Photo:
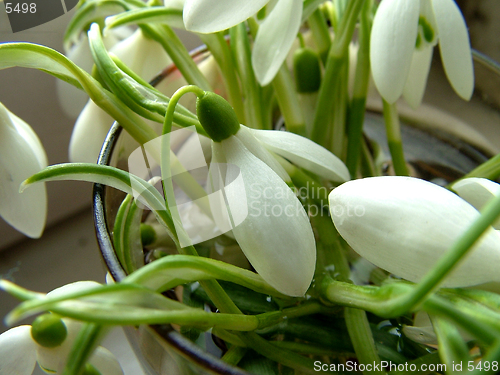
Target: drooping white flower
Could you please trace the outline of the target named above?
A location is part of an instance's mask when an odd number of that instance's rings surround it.
[[[76,121],[70,142],[69,151],[70,160],[73,162],[88,162],[95,163],[101,147],[107,133],[113,122],[112,118],[95,104],[89,100]],[[173,62],[163,49],[160,44],[146,37],[140,29],[137,29],[131,36],[114,45],[110,52],[114,54],[133,71],[146,81],[150,80],[164,68]]]
[[[385,176],[355,180],[345,183],[332,191],[329,197],[330,210],[334,224],[340,234],[357,253],[379,267],[410,281],[418,282],[480,215],[476,209],[464,200],[450,191],[426,181],[408,177]],[[464,287],[498,280],[498,265],[500,261],[500,234],[490,227],[463,261],[443,282],[442,286],[453,287]]]
[[[12,113],[0,103],[0,216],[8,223],[16,229],[28,236],[34,238],[39,238],[45,226],[47,210],[47,200],[45,184],[41,184],[34,189],[23,194],[19,193],[19,186],[25,179],[45,168],[48,163],[46,154],[39,139],[31,127],[21,119]]]
[[[474,79],[470,43],[466,25],[459,9],[454,0],[383,0],[380,4],[374,19],[371,35],[370,58],[372,73],[376,87],[386,101],[393,103],[403,94],[406,100],[411,106],[416,107],[421,103],[427,80],[434,46],[439,43],[440,50],[445,72],[452,86],[458,95],[468,101],[472,94],[474,86]]]
[[[226,101],[213,93],[206,93],[197,100],[197,112],[200,122],[213,140],[210,177],[213,191],[224,191],[220,206],[215,209],[220,222],[231,221],[232,233],[249,261],[258,273],[271,285],[282,293],[293,296],[302,296],[307,290],[314,274],[316,255],[314,235],[306,212],[295,194],[286,183],[291,181],[287,173],[268,149],[325,178],[344,181],[350,177],[347,168],[334,156],[325,149],[309,140],[294,134],[278,131],[256,131],[239,124],[235,113]],[[228,220],[218,213],[227,210],[230,216]],[[238,178],[242,183],[233,184]]]
[[[457,194],[479,210],[481,210],[489,200],[500,194],[500,184],[484,178],[466,178],[453,184],[453,189]],[[492,225],[496,229],[500,229],[500,218]]]
[[[15,327],[7,331],[0,335],[0,374],[31,375],[37,363],[44,372],[51,374],[62,374],[69,354],[72,348],[74,342],[83,324],[71,319],[64,318],[62,319],[68,335],[60,345],[53,347],[45,347],[36,342],[32,335],[32,326],[26,325]],[[120,365],[112,353],[104,347],[98,346],[90,358],[89,363],[93,366],[103,375],[124,375]],[[61,291],[77,290],[94,286],[100,284],[88,281],[75,283],[66,285],[51,292],[47,295],[54,295]]]
[[[261,24],[258,30],[252,54],[252,65],[257,79],[262,86],[266,85],[272,81],[285,59],[300,28],[302,15],[302,0],[278,0],[274,7]],[[184,7],[183,16],[186,29],[191,31],[203,33],[211,33],[221,31],[236,25],[255,15],[261,8],[270,2],[269,0],[248,1],[244,0],[186,0]]]

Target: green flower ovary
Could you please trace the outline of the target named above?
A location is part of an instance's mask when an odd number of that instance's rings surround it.
[[[240,128],[240,123],[234,110],[226,100],[220,96],[212,92],[205,92],[203,96],[199,96],[197,100],[197,115],[201,124],[211,139],[216,142],[220,142],[237,133]]]
[[[43,347],[51,348],[59,346],[63,343],[67,336],[67,328],[61,318],[53,314],[43,314],[36,318],[31,327],[31,333],[33,340]]]

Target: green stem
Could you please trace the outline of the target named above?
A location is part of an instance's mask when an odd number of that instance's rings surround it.
[[[395,174],[401,176],[408,176],[409,173],[404,156],[403,146],[401,136],[399,116],[397,111],[396,104],[390,104],[383,99],[383,113],[385,122],[388,144],[391,155]]]
[[[230,29],[231,40],[231,48],[234,52],[234,57],[241,82],[245,100],[244,108],[245,112],[246,125],[253,128],[260,129],[265,129],[264,122],[264,117],[262,101],[262,89],[257,83],[251,62],[251,53],[250,42],[245,24],[242,23]]]
[[[350,272],[349,265],[343,252],[339,236],[333,225],[332,221],[327,217],[320,216],[314,219],[315,226],[321,235],[320,241],[322,248],[318,253],[319,260],[316,274],[320,273],[324,274],[332,263],[335,267],[335,271],[344,280],[349,280]],[[366,316],[366,312],[359,309],[347,307],[344,311],[344,316],[347,328],[356,354],[359,362],[363,364],[368,364],[381,363],[379,358],[371,330]],[[317,282],[321,285],[326,280],[332,280],[327,276],[317,276]]]
[[[344,56],[343,61],[338,71],[339,76],[336,82],[337,87],[335,89],[336,96],[332,104],[332,125],[329,142],[329,149],[340,158],[343,158],[344,154],[343,150],[344,148],[347,112],[348,106],[348,80],[349,60],[349,56]]]
[[[314,361],[311,359],[297,354],[285,349],[276,346],[266,340],[255,333],[251,332],[241,333],[239,337],[254,350],[264,356],[270,359],[289,367],[300,370],[306,373],[314,373]]]
[[[213,55],[220,68],[227,91],[227,97],[229,101],[236,113],[240,123],[244,123],[245,119],[245,113],[239,84],[236,72],[236,63],[227,43],[227,42],[222,33],[216,33],[214,34],[200,34],[201,38]]]
[[[295,89],[293,80],[289,71],[284,63],[280,68],[272,83],[280,109],[284,119],[287,130],[300,135],[306,135],[306,127],[304,117],[300,109],[301,108],[296,90]]]
[[[323,62],[326,63],[328,52],[330,48],[331,44],[331,39],[329,30],[326,21],[320,8],[317,8],[308,19],[308,24],[311,30],[315,44],[316,44],[318,52]]]
[[[454,181],[454,183],[450,185],[450,188],[453,189],[453,184],[465,178],[477,177],[490,179],[495,181],[500,175],[500,154],[498,154],[493,157],[487,161],[483,163],[461,178],[461,179]]]
[[[210,85],[207,79],[203,75],[176,34],[173,31],[170,27],[164,24],[160,25],[154,24],[141,24],[140,27],[149,37],[161,44],[174,63],[188,83],[199,87],[204,90],[211,91]]]
[[[371,27],[372,23],[371,13],[372,1],[367,0],[362,10],[360,18],[360,29],[358,43],[359,47],[357,57],[357,63],[355,73],[353,96],[350,107],[347,127],[348,143],[347,148],[346,165],[350,172],[352,179],[356,176],[359,158],[361,151],[362,136],[365,111],[366,99],[368,91],[370,74],[370,61],[369,56]]]
[[[358,361],[362,364],[375,364],[379,365],[381,363],[375,344],[374,340],[365,311],[353,308],[345,308],[344,315],[347,327]],[[373,373],[385,374],[385,371],[381,370],[380,371],[376,371]],[[363,374],[368,374],[372,372],[364,371]]]
[[[446,364],[448,368],[452,368],[453,363],[460,363],[458,362],[467,363],[470,359],[469,350],[457,327],[447,320],[440,317],[430,316],[433,328],[438,340],[439,351],[442,362]]]
[[[222,356],[221,360],[229,364],[236,365],[237,365],[247,352],[249,350],[245,347],[234,345],[229,348],[229,350]]]
[[[310,303],[304,303],[298,306],[284,309],[283,310],[266,313],[261,314],[257,316],[259,320],[259,329],[265,328],[279,323],[285,320],[303,316],[315,314],[327,309],[321,304],[317,302],[312,302]]]
[[[348,3],[347,8],[339,26],[339,31],[333,41],[329,52],[324,75],[319,93],[315,116],[313,125],[312,140],[321,145],[327,146],[328,140],[326,136],[332,124],[331,107],[332,99],[337,97],[335,92],[338,88],[337,80],[340,79],[339,74],[340,68],[348,55],[348,47],[353,35],[357,20],[365,0],[353,0]]]
[[[90,323],[86,323],[79,332],[68,356],[68,360],[64,370],[63,375],[77,375],[81,374],[86,364],[105,332],[105,328],[101,325]]]

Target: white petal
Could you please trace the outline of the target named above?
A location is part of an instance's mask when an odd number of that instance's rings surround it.
[[[23,325],[11,329],[5,332],[0,335],[0,374],[25,375],[31,375],[36,364],[35,350],[36,346],[35,342],[31,339],[31,326],[27,325]]]
[[[123,371],[119,363],[114,355],[110,351],[103,347],[99,346],[95,350],[91,357],[89,362],[103,375],[122,375]]]
[[[110,51],[124,62],[128,67],[142,78],[147,81],[152,79],[166,67],[172,63],[172,61],[161,45],[152,39],[145,37],[140,27],[131,36],[116,44]]]
[[[263,86],[269,84],[273,79],[285,60],[296,37],[301,24],[302,8],[302,0],[279,0],[276,5],[260,26],[256,38],[252,54],[252,65],[258,82]]]
[[[236,137],[230,137],[220,143],[228,163],[237,165],[240,169],[246,191],[231,189],[228,185],[225,190],[228,203],[232,215],[242,210],[248,209],[248,215],[243,222],[233,229],[233,233],[242,250],[256,271],[272,286],[282,293],[293,296],[302,296],[307,290],[314,274],[316,254],[314,236],[306,213],[295,195],[282,179],[263,162],[247,150]]]
[[[250,1],[246,0],[186,0],[184,5],[183,16],[185,26],[187,30],[203,33],[211,33],[225,30],[242,22],[249,18],[258,12],[269,0],[254,0]]]
[[[76,122],[71,136],[69,148],[69,158],[71,162],[83,162],[96,163],[100,151],[103,143],[110,128],[114,121],[114,119],[90,100],[89,100],[78,118]]]
[[[45,225],[47,210],[47,201],[45,185],[41,184],[33,191],[20,194],[19,189],[20,185],[24,180],[47,166],[47,158],[40,141],[30,126],[9,111],[0,103],[0,215],[9,224],[21,232],[30,237],[36,238],[40,237]]]
[[[401,95],[409,72],[417,36],[420,2],[413,0],[383,0],[380,4],[375,15],[371,34],[370,57],[373,79],[378,90],[384,99],[390,103],[394,103]]]
[[[254,136],[255,133],[251,131],[251,129],[244,126],[241,126],[239,131],[237,132],[236,136],[251,153],[256,156],[265,163],[280,177],[286,182],[290,182],[291,180],[288,174],[275,158],[263,146]]]
[[[350,181],[333,190],[329,197],[330,209],[335,226],[341,235],[357,253],[376,265],[405,279],[415,282],[419,281],[438,260],[479,216],[479,211],[450,191],[426,181],[407,177],[386,176]],[[499,279],[498,266],[500,259],[500,235],[491,228],[485,234],[464,261],[445,280],[442,286],[459,287],[475,285]]]
[[[470,99],[472,95],[474,87],[474,76],[471,51],[470,42],[466,24],[460,11],[454,0],[433,0],[432,4],[438,29],[439,39],[439,45],[444,68],[449,81],[456,92],[459,96],[466,100]]]
[[[403,94],[405,99],[412,108],[416,109],[421,104],[425,90],[433,53],[433,47],[429,46],[425,46],[420,49],[414,49],[409,75],[404,88]]]
[[[493,198],[500,195],[500,184],[494,182],[490,180],[482,178],[466,178],[455,183],[452,188],[458,195],[479,210],[481,210],[486,203]],[[493,225],[495,229],[500,229],[500,219]]]
[[[349,171],[343,162],[335,155],[316,143],[304,137],[289,132],[277,131],[272,131],[249,129],[255,137],[263,143],[265,147],[282,156],[301,167],[329,180],[344,182],[350,179]]]

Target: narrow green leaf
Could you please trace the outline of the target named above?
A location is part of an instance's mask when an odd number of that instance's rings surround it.
[[[88,74],[78,67],[66,57],[58,52],[48,47],[35,44],[21,42],[17,43],[4,43],[0,44],[0,70],[13,67],[20,67],[37,69],[44,71],[73,85],[78,88],[82,89],[81,80],[91,81],[92,79]]]
[[[170,215],[166,209],[165,202],[159,192],[150,184],[144,180],[136,176],[117,168],[89,163],[67,163],[50,166],[24,181],[20,190],[23,190],[31,184],[38,182],[69,180],[84,181],[103,184],[131,194],[153,211],[161,223],[170,230],[170,235],[175,238],[171,233],[175,233],[175,227]]]
[[[187,255],[171,255],[157,260],[138,270],[124,280],[124,282],[144,285],[152,289],[162,291],[169,289],[178,285],[195,281],[217,279],[227,281],[244,286],[257,292],[286,299],[290,298],[278,292],[263,280],[261,276],[253,272],[217,260]]]
[[[138,285],[120,283],[109,285],[93,285],[88,287],[75,289],[68,283],[69,287],[62,288],[55,293],[43,297],[37,296],[33,299],[28,300],[22,303],[9,313],[5,319],[7,324],[11,325],[23,319],[43,311],[52,310],[56,308],[62,311],[71,311],[76,310],[71,315],[76,318],[75,313],[79,316],[77,310],[82,308],[81,312],[93,309],[102,309],[101,311],[121,310],[129,307],[135,307],[140,310],[156,309],[159,310],[183,310],[191,308],[177,301],[171,300],[152,290]]]
[[[71,44],[77,42],[82,32],[86,32],[89,25],[94,22],[103,23],[106,17],[114,15],[118,13],[124,12],[137,7],[143,7],[146,5],[139,0],[102,0],[98,1],[87,1],[82,4],[81,5],[73,16],[66,30],[63,41],[65,49],[68,50]]]
[[[167,6],[157,6],[153,7],[150,7],[132,10],[106,18],[104,32],[108,29],[116,28],[116,27],[128,25],[134,25],[144,23],[163,23],[175,28],[184,29],[184,25],[182,17],[182,9],[176,8],[171,8]]]
[[[470,359],[469,350],[456,325],[442,318],[435,316],[430,316],[434,330],[438,338],[439,350],[439,355],[443,363],[446,364],[448,369],[447,374],[453,374],[457,372],[454,369],[454,363],[468,363]]]

